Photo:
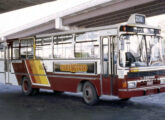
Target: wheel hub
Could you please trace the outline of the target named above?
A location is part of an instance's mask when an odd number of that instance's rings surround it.
[[[29,86],[28,88],[28,82],[26,81],[24,81],[24,90],[27,91],[28,91]]]
[[[91,100],[93,95],[92,93],[92,89],[88,86],[86,86],[85,95],[86,93],[86,98],[89,100]]]

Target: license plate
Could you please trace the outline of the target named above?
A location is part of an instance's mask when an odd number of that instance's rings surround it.
[[[147,85],[150,86],[148,85],[153,85],[153,81],[147,81]]]

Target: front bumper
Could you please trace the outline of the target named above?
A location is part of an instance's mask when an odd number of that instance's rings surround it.
[[[125,98],[129,98],[133,97],[142,96],[153,94],[157,94],[160,93],[165,92],[165,85],[159,85],[157,86],[144,87],[140,88],[128,89],[119,89],[118,94],[119,97],[123,99]]]

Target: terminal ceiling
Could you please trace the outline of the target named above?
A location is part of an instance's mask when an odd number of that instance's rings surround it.
[[[73,15],[64,17],[63,20],[63,24],[65,25],[81,27],[93,27],[109,25],[115,24],[123,22],[126,22],[131,14],[136,13],[144,14],[148,17],[164,14],[165,14],[165,0],[152,0],[151,2],[147,2],[143,4],[139,5],[137,5],[130,7],[122,9],[118,9],[117,11],[111,12],[108,13],[108,9],[109,11],[111,6],[111,8],[114,6],[108,5],[103,7],[98,8],[98,10],[94,12],[95,11],[88,11],[86,10],[85,14],[82,10],[81,12],[84,14],[78,14],[80,13],[75,14],[75,16]],[[103,14],[97,15],[99,12],[100,11],[105,11],[105,14]],[[123,4],[118,4],[118,8],[122,7]],[[126,4],[128,4],[130,3],[128,2],[132,0],[124,0],[129,3]],[[138,3],[139,0],[135,1]],[[80,17],[83,16],[84,18]],[[122,3],[121,1],[120,3]],[[96,15],[94,15],[95,13]]]
[[[47,2],[56,1],[54,0],[0,0],[0,13],[8,12],[13,10],[17,10],[18,9],[27,7],[40,4]]]
[[[163,14],[165,14],[165,0],[146,0],[146,4],[144,1],[144,3],[140,5],[136,5],[132,7],[130,7],[129,6],[126,8],[122,9],[123,6],[122,2],[125,3],[130,4],[130,6],[131,6],[131,2],[133,2],[133,0],[111,0],[114,1],[120,1],[113,5],[105,3],[104,5],[100,6],[95,6],[97,9],[90,8],[88,11],[88,9],[84,9],[86,10],[71,14],[62,18],[63,20],[63,25],[67,26],[86,27],[92,27],[108,25],[119,23],[127,21],[130,15],[130,14],[137,13],[145,14],[148,17]],[[9,11],[18,9],[26,7],[43,3],[52,1],[56,1],[54,0],[0,0],[0,13],[8,12]],[[118,8],[122,7],[121,8],[121,9],[117,9],[117,10],[113,12],[109,11],[111,7],[113,10],[113,6],[115,5],[119,5]],[[104,11],[102,14],[96,15],[101,12],[99,11]],[[142,0],[137,0],[136,3],[140,2]],[[151,1],[152,2],[147,2],[147,1]]]
[[[85,28],[93,27],[109,25],[115,24],[127,21],[130,15],[130,14],[137,13],[145,14],[148,17],[163,14],[165,14],[165,0],[135,0],[137,1],[131,0],[112,0],[112,2],[106,3],[79,11],[71,13],[67,15],[61,17],[62,22],[61,22],[63,26],[73,27],[78,28],[82,28],[87,27]],[[4,35],[9,39],[30,36],[35,34],[44,33],[49,33],[61,31],[53,26],[57,22],[56,19],[49,19],[51,20],[46,23],[44,23],[40,25],[38,25],[15,32],[8,34],[10,35]],[[5,12],[16,9],[28,6],[39,4],[44,2],[46,0],[7,0],[8,2],[7,4],[5,0],[0,0],[0,13]],[[6,10],[2,11],[3,4],[4,4],[4,8],[6,8]],[[46,2],[50,1],[54,1],[52,0],[47,0]],[[20,6],[16,4],[21,4]],[[22,3],[20,1],[24,1]],[[23,4],[24,3],[26,3],[28,4]],[[6,6],[9,5],[8,7]]]

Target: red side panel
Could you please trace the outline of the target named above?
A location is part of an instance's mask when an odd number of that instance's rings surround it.
[[[107,77],[103,77],[102,81],[103,79],[103,88],[102,86],[103,90],[103,94],[110,95],[110,88],[111,84],[110,86],[110,80],[111,80],[110,76]]]
[[[89,79],[82,79],[86,77],[83,75],[79,76],[81,75],[70,75],[62,74],[64,75],[59,74],[47,73],[49,75],[54,76],[52,75],[59,76],[61,77],[48,77],[49,81],[50,81],[51,87],[53,90],[62,91],[77,92],[77,88],[79,84],[82,80],[87,80]],[[100,85],[100,81],[98,76],[85,76],[88,78],[93,78],[93,80],[88,80],[94,85],[99,95],[101,94]]]
[[[66,91],[73,92],[77,92],[77,88],[79,84],[82,80],[87,80],[91,82],[94,85],[99,96],[101,95],[100,78],[100,76],[98,75],[94,76],[90,75],[76,75],[60,74],[50,73],[46,73],[50,84],[51,86],[50,88],[42,86],[39,86],[33,85],[34,88],[43,88],[55,90],[60,91]],[[14,72],[15,72],[17,80],[20,85],[23,76],[29,77],[28,72],[26,67],[27,64],[28,70],[32,72],[29,62],[26,62],[26,66],[23,60],[22,62],[18,63],[13,63]],[[108,80],[105,80],[104,83],[104,92],[105,94],[109,94],[110,89],[109,87],[110,85]],[[33,80],[35,80],[34,78]]]
[[[21,84],[22,76],[27,76],[28,78],[28,74],[24,61],[20,61],[22,62],[18,62],[12,63],[15,74],[19,85]]]

